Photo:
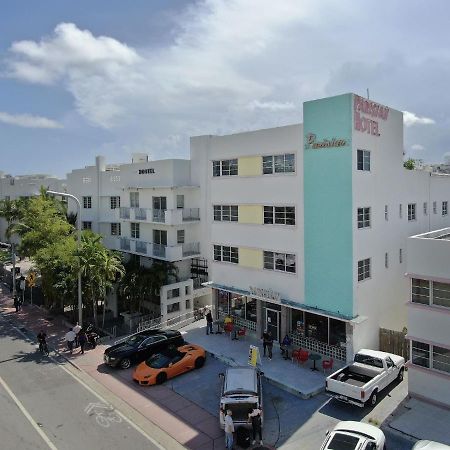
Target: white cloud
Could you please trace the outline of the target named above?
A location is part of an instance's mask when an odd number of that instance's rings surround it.
[[[424,151],[425,149],[425,147],[423,145],[419,144],[414,144],[412,145],[411,146],[411,150],[416,151]]]
[[[6,123],[6,124],[29,128],[42,128],[51,129],[62,128],[62,125],[55,121],[44,117],[25,114],[14,115],[4,112],[0,112],[0,122]]]
[[[273,112],[282,111],[289,111],[294,109],[297,107],[291,102],[280,102],[270,101],[266,102],[255,100],[248,104],[247,108],[253,111],[259,109],[264,110],[275,111]]]
[[[435,122],[433,119],[425,117],[420,117],[413,113],[407,111],[403,111],[403,120],[404,124],[406,127],[410,127],[416,125],[424,125],[435,124]]]

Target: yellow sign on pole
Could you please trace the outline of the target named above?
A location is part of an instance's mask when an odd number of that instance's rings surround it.
[[[34,272],[29,272],[26,279],[27,283],[29,287],[34,287],[36,282],[36,273]]]
[[[259,349],[257,346],[251,345],[250,344],[249,351],[249,355],[248,364],[254,367],[256,367],[258,362],[259,353]]]

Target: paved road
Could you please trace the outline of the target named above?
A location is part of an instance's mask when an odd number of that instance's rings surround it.
[[[30,343],[17,329],[0,317],[0,408],[2,419],[0,423],[0,448],[8,449],[35,450],[47,449],[70,450],[76,449],[119,450],[126,448],[152,450],[161,448],[129,423],[126,418],[97,396],[89,387],[84,385],[68,371],[64,369],[65,361],[61,358],[51,358],[40,355],[34,344]]]

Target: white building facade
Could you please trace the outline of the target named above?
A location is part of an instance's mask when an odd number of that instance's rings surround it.
[[[410,342],[409,380],[409,395],[417,397],[450,408],[450,228],[443,229],[410,237],[407,243],[407,275],[411,285],[409,300],[407,304],[408,314],[408,338]]]
[[[191,164],[193,177],[200,185],[201,205],[205,212],[201,224],[201,246],[208,260],[213,290],[213,298],[219,318],[227,314],[233,315],[236,324],[253,331],[259,336],[264,329],[269,329],[277,340],[290,333],[298,345],[341,359],[350,359],[355,351],[363,347],[379,348],[379,327],[401,331],[407,324],[405,302],[410,288],[405,276],[406,237],[450,224],[447,210],[450,193],[450,178],[419,171],[409,171],[403,168],[403,118],[401,112],[351,94],[304,103],[304,124],[295,125],[225,136],[200,136],[191,139]]]

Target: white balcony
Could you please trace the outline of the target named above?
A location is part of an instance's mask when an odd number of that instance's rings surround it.
[[[122,251],[149,257],[169,261],[176,261],[200,255],[200,243],[198,242],[187,243],[173,246],[168,246],[125,237],[118,237],[119,242],[118,249]]]
[[[199,222],[200,218],[199,212],[199,208],[193,208],[175,209],[163,210],[146,208],[142,208],[120,207],[120,219],[136,222],[142,221],[142,222],[163,224],[168,225],[181,225],[192,222]]]

